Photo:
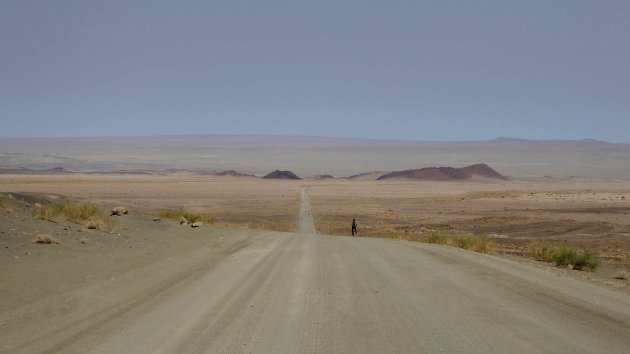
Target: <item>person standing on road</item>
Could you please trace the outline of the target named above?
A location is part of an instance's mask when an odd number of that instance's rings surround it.
[[[356,221],[357,220],[353,219],[352,224],[352,236],[354,237],[357,233],[357,226]]]

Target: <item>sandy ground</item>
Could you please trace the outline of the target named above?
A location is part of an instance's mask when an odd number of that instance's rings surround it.
[[[630,263],[630,182],[608,183],[535,183],[515,182],[493,183],[395,182],[353,181],[343,182],[318,183],[311,186],[311,198],[317,231],[325,234],[348,235],[351,218],[357,218],[363,236],[373,236],[409,239],[419,239],[426,230],[440,230],[491,235],[500,246],[503,252],[522,254],[531,241],[542,240],[596,250],[602,257],[626,269]]]
[[[298,216],[295,212],[299,206],[299,195],[300,181],[286,181],[264,180],[256,178],[243,178],[191,176],[88,176],[22,176],[0,175],[0,192],[28,193],[47,198],[69,198],[105,206],[124,205],[141,213],[155,215],[159,209],[182,209],[195,212],[207,212],[217,216],[222,226],[237,226],[296,232]]]
[[[119,218],[121,228],[114,234],[81,230],[76,226],[27,218],[28,206],[2,214],[3,244],[0,270],[3,281],[0,314],[0,352],[194,353],[397,352],[554,352],[625,353],[630,347],[630,296],[623,292],[535,266],[447,247],[387,239],[320,236],[312,233],[315,208],[311,208],[315,186],[309,186],[294,213],[300,216],[297,233],[203,227],[196,229],[164,221],[155,221],[138,211]],[[45,229],[62,240],[60,245],[37,245],[30,241],[35,229]],[[87,236],[88,244],[81,244],[77,238]],[[300,197],[300,187],[293,193]]]
[[[528,243],[540,240],[592,250],[605,260],[602,270],[609,279],[619,270],[630,271],[630,182],[573,182],[562,181],[532,182],[515,181],[501,182],[476,181],[472,182],[436,182],[349,180],[342,179],[326,180],[309,179],[298,181],[272,180],[244,177],[221,177],[176,174],[169,176],[114,176],[84,175],[58,176],[0,175],[0,192],[29,195],[47,199],[68,198],[95,203],[106,210],[115,205],[127,205],[134,213],[149,218],[156,216],[159,209],[166,208],[208,213],[216,217],[218,226],[294,232],[300,228],[295,210],[300,209],[300,189],[307,185],[312,205],[311,215],[318,233],[334,235],[350,235],[349,224],[354,217],[358,220],[360,234],[364,236],[417,240],[430,230],[491,235],[501,253],[520,256],[526,255]]]

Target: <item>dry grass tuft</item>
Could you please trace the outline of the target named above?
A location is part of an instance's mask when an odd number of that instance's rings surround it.
[[[56,215],[56,209],[51,206],[43,206],[40,208],[36,209],[35,216],[37,218],[43,220],[50,221],[54,221],[54,219]]]
[[[34,239],[34,243],[45,244],[60,244],[60,241],[48,234],[39,234],[35,240]]]
[[[449,236],[441,232],[435,231],[427,233],[424,237],[424,242],[428,243],[437,244],[441,244],[445,245],[448,244],[448,238]]]
[[[111,217],[105,217],[103,220],[103,224],[101,229],[104,231],[111,233],[118,227],[118,221],[115,219]]]
[[[475,240],[472,245],[472,250],[476,252],[483,253],[494,253],[496,250],[496,246],[495,244],[486,233],[481,235],[477,235]]]
[[[536,260],[550,263],[554,261],[554,257],[558,247],[548,242],[544,241],[533,241],[528,246],[528,252],[531,257]]]
[[[481,253],[492,253],[497,249],[494,243],[486,234],[478,235],[463,235],[448,233],[437,231],[427,233],[422,240],[427,243],[440,244],[456,247]]]
[[[43,220],[52,221],[59,216],[69,220],[77,222],[80,221],[88,220],[93,217],[99,215],[98,209],[95,205],[88,203],[75,202],[70,200],[65,200],[61,202],[48,204],[36,209],[35,213],[35,217]]]
[[[77,221],[83,220],[87,220],[92,217],[99,215],[99,211],[95,205],[87,203],[74,202],[69,200],[64,200],[60,205],[60,213],[65,217],[70,220]]]
[[[622,280],[626,280],[630,279],[630,273],[624,270],[617,272],[614,277],[616,279]]]
[[[186,212],[182,209],[163,209],[158,211],[158,216],[161,218],[176,220],[176,221],[183,217],[188,223],[201,222],[205,224],[213,224],[217,221],[215,217],[208,213],[198,213]]]
[[[111,233],[118,227],[118,221],[112,217],[94,216],[88,220],[86,226],[88,229],[99,230],[105,231]]]

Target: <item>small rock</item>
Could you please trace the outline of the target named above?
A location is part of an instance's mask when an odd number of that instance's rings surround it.
[[[27,251],[24,253],[24,255],[29,256],[31,255],[31,252]]]
[[[191,227],[195,228],[199,227],[203,225],[203,222],[195,222],[191,224]]]
[[[157,217],[159,218],[154,218],[153,221],[161,221],[161,218]]]
[[[95,223],[89,223],[87,226],[88,229],[93,230],[99,229],[99,226]]]
[[[189,222],[185,219],[187,218],[181,217],[180,217],[179,221],[180,225],[187,225],[188,223]]]
[[[127,207],[117,206],[119,207],[113,207],[115,208],[111,209],[111,216],[116,216],[127,215],[129,211]]]
[[[42,208],[42,204],[39,203],[35,203],[34,206],[39,209],[40,208]]]

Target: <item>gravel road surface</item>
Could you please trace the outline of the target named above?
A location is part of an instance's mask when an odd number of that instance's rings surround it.
[[[127,272],[106,282],[99,282],[8,311],[0,315],[0,352],[125,353],[409,353],[462,352],[493,353],[630,353],[630,297],[625,294],[498,257],[440,246],[382,239],[324,236],[315,234],[308,196],[303,190],[298,233],[265,232],[245,230],[222,240],[217,247],[195,249]]]

